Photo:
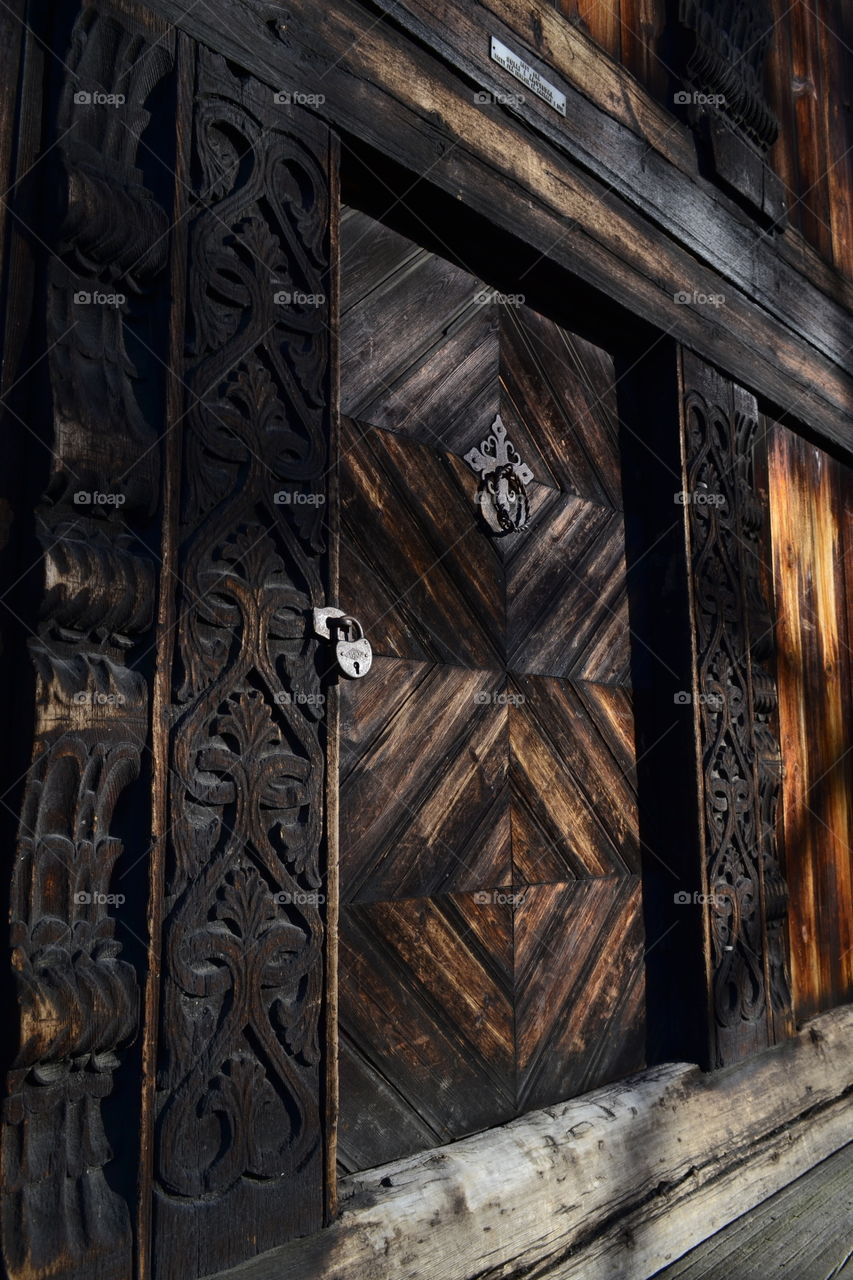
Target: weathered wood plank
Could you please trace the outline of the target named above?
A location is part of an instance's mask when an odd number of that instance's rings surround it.
[[[513,909],[508,895],[484,903],[479,892],[341,906],[341,1035],[347,1049],[342,1062],[340,1143],[343,1167],[363,1168],[503,1122],[515,1114],[515,1073],[513,985]]]
[[[625,66],[658,101],[663,101],[668,83],[669,70],[662,57],[660,38],[666,24],[666,7],[655,0],[621,0],[621,25],[622,59]]]
[[[398,433],[368,427],[343,419],[341,469],[343,606],[356,612],[377,653],[421,661],[430,660],[474,668],[501,668],[504,651],[502,628],[504,572],[499,553],[482,528],[476,508],[477,477],[459,456],[441,453]],[[469,571],[472,564],[479,566],[476,576]]]
[[[616,61],[620,60],[622,50],[621,37],[620,6],[619,0],[577,0],[577,13],[592,38]]]
[[[776,616],[776,636],[780,731],[785,772],[782,790],[784,842],[790,891],[791,959],[794,1002],[799,1016],[809,1016],[853,996],[853,812],[849,791],[853,713],[850,694],[851,592],[850,555],[853,551],[850,508],[853,479],[850,469],[776,423],[770,429],[769,481]]]
[[[345,843],[341,869],[343,902],[363,902],[509,885],[511,878],[509,797],[507,785],[507,707],[493,702],[504,694],[503,674],[378,656],[374,660],[369,682],[348,682],[340,690],[343,723],[341,813]]]
[[[342,1189],[343,1215],[328,1230],[221,1275],[220,1280],[421,1280],[427,1275],[437,1280],[505,1280],[522,1275],[554,1280],[643,1280],[840,1148],[849,1138],[850,1106],[844,1095],[853,1086],[853,1007],[815,1018],[796,1038],[746,1063],[706,1076],[693,1067],[678,1064],[653,1069],[626,1081],[458,1142],[345,1180]]]
[[[827,209],[830,226],[833,259],[837,268],[849,276],[853,271],[853,166],[850,153],[853,132],[851,128],[850,85],[853,80],[853,52],[842,31],[842,9],[850,10],[850,5],[842,6],[823,0],[819,0],[816,7],[818,52],[823,88],[821,95],[821,126],[827,186]]]
[[[509,709],[510,783],[513,792],[512,835],[514,884],[557,883],[583,878],[627,877],[639,872],[640,859],[634,755],[634,737],[630,690],[591,683],[528,676],[515,678],[509,688],[516,699]]]
[[[583,1093],[592,1085],[623,1079],[645,1065],[644,980],[644,939],[641,886],[638,877],[586,877],[568,883],[527,885],[514,911],[515,983],[515,1019],[518,1111],[524,1110]]]
[[[801,0],[793,0],[785,18],[790,32],[791,48],[791,88],[794,100],[796,131],[797,180],[796,191],[801,213],[801,223],[806,238],[815,244],[824,258],[832,258],[832,244],[827,169],[838,157],[829,155],[829,141],[822,127],[825,91],[818,17],[812,5]]]
[[[851,1223],[853,1219],[853,1145],[848,1145],[721,1231],[673,1265],[658,1273],[654,1280],[758,1280],[836,1280],[853,1275],[851,1259]]]
[[[775,318],[665,235],[657,234],[622,200],[562,162],[555,170],[553,148],[503,114],[486,112],[473,102],[470,87],[386,23],[369,23],[362,8],[345,2],[318,28],[307,0],[295,0],[288,25],[276,38],[256,10],[244,1],[227,10],[194,11],[191,21],[194,31],[273,84],[283,79],[326,94],[321,110],[403,165],[416,170],[479,213],[574,272],[601,292],[681,337],[684,342],[731,369],[746,382],[833,439],[849,443],[845,417],[853,395],[853,385],[839,365],[819,354],[814,344],[842,349],[849,344],[848,321],[839,309],[822,325],[798,315],[796,324]],[[707,295],[724,292],[725,307],[682,305],[673,296],[682,288]],[[155,0],[155,7],[178,22],[190,22],[177,0]],[[808,284],[799,276],[787,299],[808,294]],[[731,343],[732,330],[740,336],[736,346]],[[713,242],[721,225],[714,219]]]

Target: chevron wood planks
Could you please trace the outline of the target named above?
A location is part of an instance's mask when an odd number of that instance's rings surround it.
[[[643,934],[623,523],[613,362],[609,355],[526,308],[501,301],[482,282],[351,209],[342,218],[342,420],[340,441],[341,606],[359,616],[376,654],[369,679],[341,684],[340,1166],[353,1171],[436,1145],[622,1076],[644,1065]],[[464,456],[474,449],[482,463],[497,449],[521,469],[528,512],[526,525],[498,537],[480,513],[491,492]]]

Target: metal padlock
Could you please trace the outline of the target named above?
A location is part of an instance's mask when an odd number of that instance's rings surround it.
[[[360,678],[367,674],[372,664],[372,647],[364,634],[362,626],[356,618],[345,616],[330,620],[330,624],[334,626],[337,633],[335,653],[338,666],[342,675],[348,678]]]

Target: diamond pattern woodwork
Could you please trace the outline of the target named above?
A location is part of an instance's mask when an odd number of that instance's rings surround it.
[[[610,356],[527,309],[483,301],[484,285],[351,210],[342,219],[342,384],[340,605],[360,618],[377,654],[369,679],[341,687],[341,1110],[339,1156],[344,1169],[359,1169],[443,1142],[625,1074],[644,1065],[643,943],[624,546],[613,366]],[[463,457],[487,435],[498,411],[532,476],[529,527],[495,538],[477,509],[478,477]]]

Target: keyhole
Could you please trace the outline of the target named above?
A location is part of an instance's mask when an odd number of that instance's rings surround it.
[[[360,663],[358,660],[354,660],[353,665],[355,670],[355,674],[358,675],[360,674]]]

